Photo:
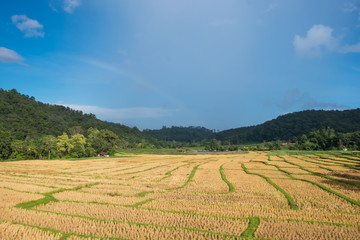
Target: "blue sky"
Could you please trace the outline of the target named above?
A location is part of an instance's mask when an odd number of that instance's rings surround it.
[[[141,128],[160,128],[164,126],[200,126],[220,130],[258,124],[286,113],[308,109],[351,109],[360,107],[360,0],[152,0],[18,0],[4,1],[0,1],[0,87],[7,90],[15,88],[20,92],[35,97],[38,101],[69,106],[75,109],[94,113],[98,118]]]

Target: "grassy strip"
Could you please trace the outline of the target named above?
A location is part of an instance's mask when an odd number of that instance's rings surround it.
[[[324,169],[331,172],[334,172],[335,170],[325,167],[321,166],[318,166],[319,168]]]
[[[113,220],[99,219],[85,216],[69,214],[65,214],[56,212],[42,210],[38,210],[30,209],[33,211],[41,212],[50,214],[54,214],[60,216],[70,217],[84,219],[92,221],[108,223],[122,224],[133,225],[140,227],[151,227],[164,229],[175,230],[182,230],[194,232],[199,233],[205,233],[216,236],[228,238],[234,238],[238,239],[242,237],[235,235],[224,234],[201,229],[196,229],[187,227],[173,226],[168,226],[153,224],[148,223],[130,222],[125,221]],[[70,235],[76,235],[74,234],[70,233],[72,234]]]
[[[307,169],[300,165],[289,161],[282,157],[281,157],[285,162],[298,167],[303,170],[308,172],[316,176],[328,179],[329,180],[335,181],[358,187],[360,188],[360,184],[355,182],[345,180],[341,179],[334,178],[323,174],[321,173],[315,172]],[[301,160],[303,159],[301,159],[297,157],[297,159]]]
[[[321,160],[322,161],[323,161],[336,164],[342,166],[346,167],[351,169],[360,170],[360,167],[357,167],[357,166],[344,163],[339,162],[339,160],[335,160],[328,157],[321,156],[317,155],[314,155],[320,158]],[[329,160],[324,160],[327,159]]]
[[[355,167],[351,165],[347,164],[342,164],[346,167],[352,169],[359,170],[360,172],[360,167]]]
[[[40,199],[31,201],[18,204],[14,207],[26,209],[30,209],[40,205],[42,205],[46,204],[50,202],[55,202],[59,201],[50,194],[44,193],[46,194],[42,194],[46,197]],[[65,189],[64,190],[65,192]]]
[[[252,239],[254,238],[254,234],[257,229],[259,225],[260,221],[259,217],[249,217],[250,222],[249,223],[248,227],[241,235],[242,238],[248,239]]]
[[[339,193],[323,185],[313,181],[305,179],[297,178],[289,174],[290,175],[288,175],[291,179],[296,180],[307,182],[312,184],[341,198],[342,198],[352,204],[357,205],[355,206],[360,206],[360,202],[357,201]],[[324,175],[319,173],[318,173],[305,169],[305,168],[298,164],[293,163],[280,156],[278,157],[280,157],[286,162],[293,165],[297,166],[301,169],[305,171],[307,171],[317,176]],[[333,179],[340,182],[349,182],[347,181],[337,179]],[[332,180],[332,178],[325,175],[323,176],[326,176],[324,177]]]
[[[292,155],[292,157],[296,158],[303,161],[313,163],[318,165],[331,166],[338,166],[338,164],[331,164],[325,163],[321,161],[308,156],[305,156],[310,158],[316,161],[313,161],[305,159],[300,158],[296,156]],[[305,155],[300,155],[299,153],[299,156],[303,156]]]
[[[186,182],[181,186],[176,188],[168,189],[169,190],[180,189],[186,187],[192,180],[193,179],[198,168],[201,164],[200,164],[196,166],[195,166],[191,172]]]
[[[181,167],[192,164],[193,163],[189,163],[182,165],[175,168],[171,170],[164,174],[167,175],[162,178],[156,181],[159,182],[163,180],[172,176],[172,173]]]
[[[348,160],[355,161],[357,163],[359,163],[360,159],[358,157],[354,156],[353,157],[349,156],[351,154],[343,154],[345,153],[341,154],[333,153],[330,155],[334,155],[332,156],[343,158]]]
[[[342,198],[352,204],[358,206],[360,206],[360,202],[357,201],[350,198],[346,196],[336,192],[329,188],[323,185],[306,179],[302,179],[291,176],[292,179],[307,182],[317,186],[318,187],[341,198]]]
[[[220,167],[219,172],[220,170],[221,177],[223,181],[227,184],[229,189],[228,192],[227,192],[223,194],[231,193],[235,192],[235,189],[232,183],[227,179],[223,169],[223,165],[224,165],[223,163]]]
[[[345,161],[353,163],[358,164],[360,160],[359,158],[353,158],[349,156],[347,156],[344,154],[334,153],[330,153],[332,154],[328,154],[333,156],[336,157],[345,159],[347,159],[342,161]],[[333,160],[335,160],[334,158]]]
[[[111,159],[124,158],[135,157],[133,156],[124,156],[126,155],[117,156],[111,155],[113,156],[105,157],[91,157],[79,158],[57,159],[51,159],[54,160],[60,160],[73,161],[77,161],[88,160],[97,159],[102,160]]]
[[[38,192],[33,192],[25,191],[17,190],[12,188],[6,187],[0,187],[0,189],[4,189],[13,191],[22,193],[35,194],[42,194]]]
[[[96,205],[111,206],[116,206],[130,208],[138,208],[143,205],[154,200],[156,200],[152,198],[149,198],[149,199],[136,203],[132,205],[118,204],[103,202],[98,202],[94,201],[88,202],[83,201],[67,200],[62,200],[61,202],[77,203],[82,204],[92,204]]]
[[[289,219],[274,218],[264,217],[260,217],[260,219],[267,220],[275,221],[290,222],[308,223],[313,224],[317,224],[333,226],[337,226],[352,227],[354,226],[360,228],[360,224],[353,224],[339,223],[329,222],[325,222],[310,220],[291,219]]]
[[[50,188],[55,189],[58,187],[45,185],[40,184],[36,184],[27,182],[16,181],[9,179],[2,179],[2,182],[7,183],[5,182],[13,183],[24,184],[36,186]]]
[[[273,182],[272,182],[270,178],[263,175],[262,174],[254,173],[249,172],[247,168],[246,168],[244,164],[241,164],[241,166],[245,172],[245,173],[253,175],[255,175],[259,176],[263,178],[271,185],[276,189],[282,193],[288,201],[289,204],[291,209],[296,210],[298,210],[298,207],[295,202],[290,195],[277,185]]]
[[[137,197],[142,198],[146,196],[147,194],[152,193],[154,192],[152,191],[145,191],[138,193],[133,196]]]
[[[298,178],[295,177],[290,174],[288,174],[289,177],[294,180],[302,181],[310,183],[318,187],[335,195],[355,205],[360,206],[360,202],[357,201],[339,193],[323,185],[316,182],[314,182],[310,180]],[[309,172],[315,175],[320,176],[317,174],[324,175],[322,174],[313,172],[304,168],[300,165],[290,162],[282,157],[280,158],[283,158],[285,162],[298,166],[301,169]],[[280,167],[276,166],[279,170],[281,170]],[[327,176],[324,178],[328,178]],[[284,169],[283,172],[285,172]],[[341,181],[343,181],[342,179]]]
[[[50,232],[55,235],[56,234],[62,234],[62,236],[57,240],[65,240],[69,237],[71,236],[75,236],[87,239],[91,238],[92,239],[102,239],[121,240],[125,240],[125,238],[109,237],[99,237],[88,235],[79,234],[75,233],[65,233],[59,230],[54,229],[50,228],[47,228],[31,225],[18,222],[11,222],[11,224],[18,225],[31,228],[38,229],[38,230]]]
[[[133,172],[127,173],[125,173],[126,175],[139,173],[148,171],[158,168],[165,166],[167,166],[171,164],[166,164],[164,165],[157,166],[143,170]]]
[[[132,205],[126,205],[126,207],[135,208],[139,208],[140,206],[150,202],[156,199],[151,198],[134,204]]]
[[[15,207],[25,209],[29,209],[33,208],[37,206],[46,204],[50,202],[58,202],[58,200],[52,195],[54,194],[66,191],[76,191],[86,187],[87,188],[91,187],[95,185],[97,185],[100,183],[94,183],[90,184],[86,184],[85,186],[78,186],[74,188],[68,189],[60,189],[50,192],[46,193],[42,193],[42,195],[45,197],[40,199],[22,203],[16,205]]]
[[[26,224],[18,222],[14,222],[0,221],[0,223],[9,223],[13,225],[18,225],[22,226],[36,229],[46,232],[50,232],[50,233],[55,235],[58,234],[64,234],[64,233],[60,231],[55,229],[47,228],[36,226]]]
[[[326,157],[321,155],[317,155],[318,158],[324,161],[330,162],[334,162],[333,163],[348,167],[349,168],[355,169],[359,170],[360,168],[360,164],[358,163],[346,160],[334,159],[330,157]]]
[[[235,217],[221,216],[208,214],[204,214],[191,212],[184,212],[168,210],[149,208],[141,207],[141,205],[143,205],[149,202],[156,200],[157,199],[146,199],[148,200],[132,205],[126,205],[109,203],[101,202],[88,202],[69,200],[63,200],[60,202],[66,202],[84,204],[105,205],[117,206],[121,207],[132,208],[136,208],[145,210],[149,211],[167,213],[173,214],[177,214],[189,216],[196,216],[209,217],[219,219],[242,220],[247,220],[250,218],[246,217]]]
[[[31,176],[25,175],[14,175],[14,176],[28,179],[33,180],[31,179],[42,180],[48,180],[48,178],[44,177]],[[80,182],[84,182],[82,180],[78,180],[68,179],[65,180],[64,178],[58,178],[52,177],[54,178],[51,178],[51,180],[58,181],[75,182],[78,183]],[[79,175],[75,173],[74,174],[70,173],[72,174],[66,173],[61,173],[63,177],[67,177],[67,175],[74,176],[72,175],[76,175],[79,176]],[[83,176],[87,176],[85,175],[80,175]]]
[[[126,168],[113,171],[106,172],[109,173],[115,173],[128,170],[136,168],[137,168],[141,165],[137,166],[131,167]],[[95,169],[89,169],[91,170],[87,170],[76,172],[72,172],[76,174],[77,173],[87,173],[92,172],[97,170],[98,169],[93,170]],[[102,168],[102,170],[113,169],[113,167],[109,168]]]

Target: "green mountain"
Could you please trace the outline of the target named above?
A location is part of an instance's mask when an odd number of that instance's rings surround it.
[[[143,133],[148,136],[159,140],[166,141],[191,142],[198,142],[204,139],[210,138],[213,134],[213,131],[210,130],[203,127],[192,127],[194,126],[186,127],[181,127],[173,126],[169,128],[165,127],[161,128],[163,129],[155,130],[151,130],[147,129],[143,130]]]
[[[7,91],[0,88],[0,130],[10,132],[15,139],[24,140],[27,136],[34,137],[46,135],[58,136],[73,129],[82,131],[86,136],[86,130],[92,127],[99,129],[108,129],[115,133],[120,139],[130,143],[138,143],[145,139],[149,143],[156,143],[156,139],[164,141],[190,142],[199,142],[205,139],[215,138],[224,142],[227,141],[232,144],[251,143],[267,141],[282,140],[288,141],[299,137],[304,134],[308,134],[312,131],[329,127],[334,129],[337,132],[347,133],[360,131],[360,109],[348,110],[341,111],[309,110],[287,114],[259,125],[232,129],[216,133],[203,127],[164,127],[158,130],[151,130],[147,129],[142,132],[135,127],[131,128],[121,124],[98,120],[94,114],[87,114],[63,106],[46,104],[37,101],[32,97],[18,93],[15,89]]]
[[[120,137],[120,139],[127,141],[130,143],[139,142],[145,137],[136,127],[132,128],[116,123],[114,123],[98,120],[94,114],[84,114],[83,112],[74,110],[63,106],[46,104],[36,101],[34,97],[31,97],[18,93],[15,89],[7,91],[0,88],[0,130],[11,132],[15,139],[23,140],[28,136],[32,136],[51,135],[58,136],[67,131],[71,128],[82,129],[85,135],[87,130],[91,127],[99,129],[106,129],[110,130]]]
[[[321,110],[309,110],[287,114],[259,125],[239,128],[227,130],[214,134],[214,138],[223,141],[228,141],[233,144],[262,142],[266,141],[283,140],[288,141],[299,137],[304,134],[308,134],[313,131],[329,127],[334,129],[336,132],[347,133],[358,131],[360,131],[360,109],[355,109],[353,110],[346,110],[342,111],[334,110],[329,111]]]

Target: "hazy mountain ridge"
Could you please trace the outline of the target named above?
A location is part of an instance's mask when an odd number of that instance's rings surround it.
[[[336,110],[307,110],[288,114],[277,117],[277,118],[255,126],[244,127],[227,130],[214,134],[215,138],[222,141],[229,141],[235,144],[253,142],[258,142],[280,140],[288,141],[299,137],[304,134],[308,134],[312,131],[329,127],[334,129],[337,132],[347,133],[350,132],[360,131],[360,109],[355,109],[353,110],[346,110],[342,111]]]

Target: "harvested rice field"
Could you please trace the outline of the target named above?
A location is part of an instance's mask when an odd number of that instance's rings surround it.
[[[343,157],[339,155],[324,154],[287,156],[266,152],[251,152],[244,154],[210,155],[134,155],[73,161],[63,160],[39,160],[7,162],[0,162],[0,239],[57,239],[61,240],[84,239],[360,239],[360,159]]]

